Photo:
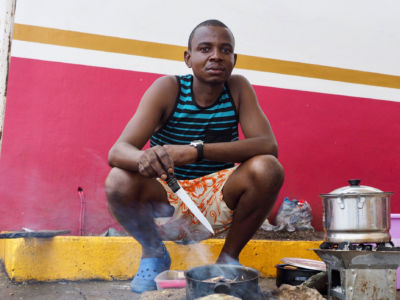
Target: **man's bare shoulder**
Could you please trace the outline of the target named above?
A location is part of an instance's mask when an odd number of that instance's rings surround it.
[[[240,103],[245,96],[252,90],[252,87],[250,83],[247,79],[247,78],[242,75],[237,74],[231,75],[228,81],[228,85],[230,89],[231,93],[236,105],[239,107]]]
[[[178,85],[176,77],[171,75],[168,75],[157,78],[144,94],[141,102],[146,103],[150,105],[154,105],[161,108],[166,109],[174,103],[178,92]]]
[[[167,76],[163,76],[156,79],[153,84],[153,87],[155,87],[158,89],[162,89],[166,92],[168,93],[171,92],[177,92],[178,90],[178,86],[176,77],[172,75],[165,75]]]
[[[243,86],[250,85],[250,83],[246,77],[242,75],[238,74],[232,74],[228,80],[228,84],[232,86]]]
[[[248,80],[247,78],[242,75],[238,74],[232,74],[228,80],[228,84],[230,88],[231,92],[238,95],[241,94],[249,89],[251,89],[251,84]]]

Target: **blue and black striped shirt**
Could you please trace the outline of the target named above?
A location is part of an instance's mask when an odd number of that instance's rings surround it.
[[[238,140],[238,115],[227,84],[225,84],[224,89],[215,103],[207,107],[201,107],[196,104],[192,91],[193,75],[186,75],[184,76],[177,76],[179,87],[179,92],[174,111],[162,128],[152,135],[150,142],[151,147],[158,145],[173,144],[183,145],[195,140],[201,140],[205,143],[229,142]],[[175,166],[175,174],[178,179],[191,179],[196,178],[225,169],[233,167],[234,163],[219,162],[211,161],[204,159],[202,161],[182,166]]]

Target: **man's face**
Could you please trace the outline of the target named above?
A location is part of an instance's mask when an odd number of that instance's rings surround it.
[[[191,50],[185,51],[185,61],[188,67],[192,68],[195,77],[201,81],[212,83],[224,83],[230,76],[236,61],[236,54],[234,54],[234,39],[229,29],[217,26],[204,26],[197,29],[194,34],[191,44]]]

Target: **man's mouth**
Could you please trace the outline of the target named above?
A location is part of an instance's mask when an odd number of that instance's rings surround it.
[[[222,67],[212,66],[214,67],[209,67],[206,69],[209,73],[218,74],[223,73],[225,70],[226,69]]]

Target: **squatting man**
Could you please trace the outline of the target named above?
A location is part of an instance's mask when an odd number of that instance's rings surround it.
[[[170,268],[171,260],[163,241],[167,240],[179,242],[199,241],[212,236],[170,189],[165,181],[169,174],[174,174],[183,188],[207,218],[216,234],[229,230],[222,249],[216,263],[239,264],[238,258],[241,251],[266,218],[275,201],[284,179],[284,171],[277,159],[277,143],[268,120],[259,105],[256,94],[248,80],[244,76],[231,74],[237,59],[234,36],[229,28],[219,20],[207,20],[195,27],[190,35],[187,49],[184,53],[184,60],[187,66],[192,69],[192,74],[181,76],[164,76],[157,79],[144,94],[136,111],[109,153],[109,163],[112,168],[106,180],[106,193],[109,209],[114,218],[142,245],[142,255],[138,271],[131,283],[131,290],[138,293],[156,289],[154,279],[157,274]],[[245,138],[239,140],[238,133],[239,123]],[[149,139],[151,148],[143,148]]]

